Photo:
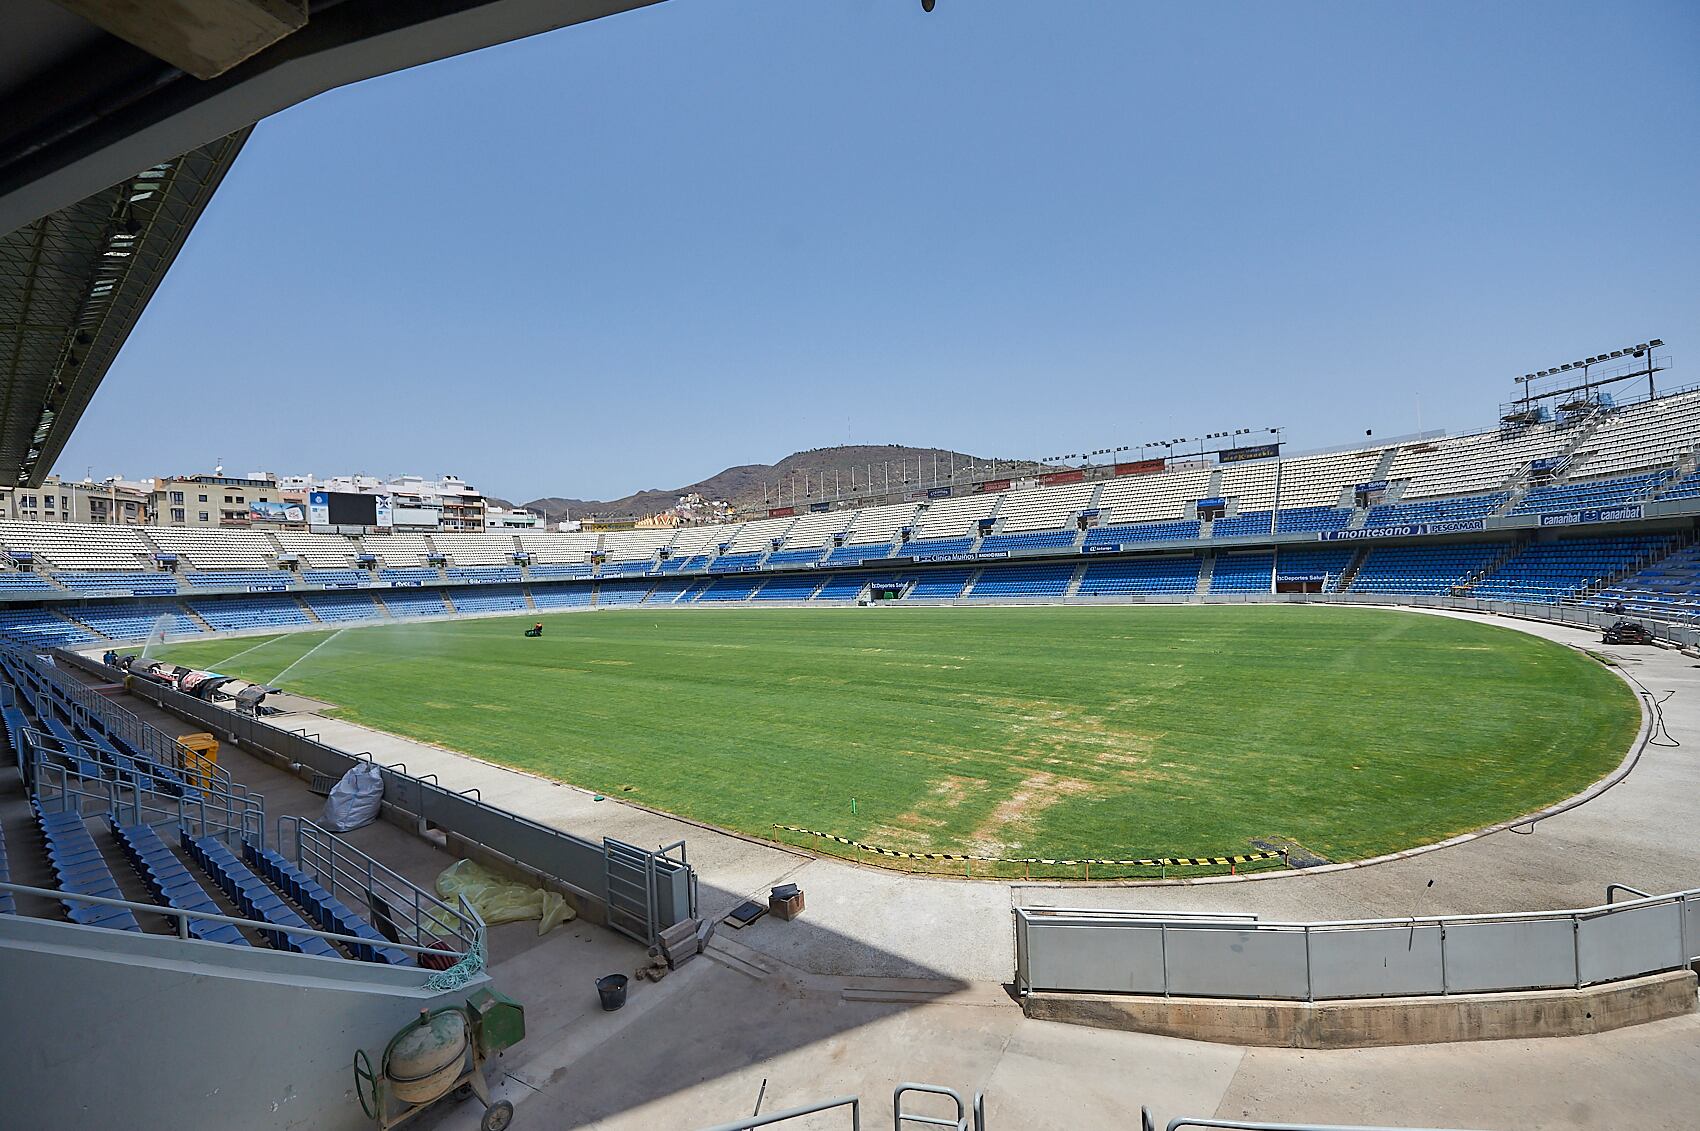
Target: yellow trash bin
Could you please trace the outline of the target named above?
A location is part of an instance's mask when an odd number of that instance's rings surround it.
[[[195,733],[179,737],[178,743],[192,754],[185,762],[185,770],[192,783],[203,789],[210,787],[212,783],[211,770],[217,767],[219,743],[212,733]]]

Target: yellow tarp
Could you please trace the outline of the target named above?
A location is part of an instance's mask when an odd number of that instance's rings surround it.
[[[438,895],[452,905],[463,894],[488,925],[539,919],[538,934],[543,935],[560,923],[576,918],[576,913],[560,894],[507,880],[470,860],[459,860],[438,876],[435,884]]]

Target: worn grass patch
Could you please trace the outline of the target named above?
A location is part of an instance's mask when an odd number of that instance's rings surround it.
[[[346,629],[288,672],[287,688],[341,706],[341,716],[609,793],[629,785],[645,804],[762,837],[777,823],[813,828],[902,850],[1048,857],[1188,857],[1249,852],[1252,837],[1290,837],[1338,861],[1427,843],[1525,813],[1572,795],[1610,770],[1625,753],[1639,723],[1634,698],[1620,680],[1582,653],[1493,625],[1388,610],[1207,606],[1180,608],[1074,608],[642,611],[544,615],[545,637],[521,638],[535,616]],[[210,641],[167,648],[170,658],[268,681],[332,635],[320,630],[267,641]]]

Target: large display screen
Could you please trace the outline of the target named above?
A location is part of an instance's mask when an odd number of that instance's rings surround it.
[[[375,495],[332,492],[327,495],[329,524],[339,526],[375,526],[377,522],[377,499]]]
[[[309,494],[309,524],[315,526],[358,527],[389,527],[392,523],[391,499],[390,495],[341,492],[314,491]]]

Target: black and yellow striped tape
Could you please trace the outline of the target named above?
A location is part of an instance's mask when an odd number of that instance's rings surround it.
[[[976,862],[1000,864],[1037,864],[1051,866],[1191,867],[1236,865],[1245,863],[1284,858],[1286,853],[1278,851],[1264,851],[1226,856],[1188,858],[1094,859],[998,858],[965,854],[912,852],[890,849],[867,844],[836,835],[803,828],[775,824],[774,829],[835,842],[880,856],[902,859]]]

